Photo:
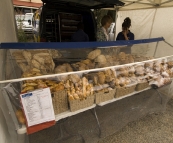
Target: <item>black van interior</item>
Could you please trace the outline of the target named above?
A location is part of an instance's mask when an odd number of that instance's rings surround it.
[[[110,2],[108,3],[102,3],[98,1],[94,0],[81,0],[82,4],[82,5],[78,3],[70,2],[69,3],[70,0],[47,0],[43,0],[43,6],[40,21],[40,35],[41,39],[44,39],[44,41],[49,42],[70,42],[71,40],[72,35],[77,31],[77,25],[79,22],[83,22],[84,26],[84,31],[88,36],[90,41],[96,41],[96,29],[97,31],[96,21],[93,13],[91,9],[104,7],[108,7],[112,6],[116,3],[121,5],[123,4],[119,1],[115,0],[107,0]],[[114,4],[113,4],[109,1],[114,1]],[[72,0],[70,1],[75,1],[77,0]],[[83,4],[85,1],[85,5]],[[102,1],[104,0],[99,0]]]

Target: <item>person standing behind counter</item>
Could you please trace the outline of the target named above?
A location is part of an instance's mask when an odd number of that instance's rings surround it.
[[[131,20],[128,16],[127,19],[126,17],[122,25],[122,32],[119,33],[116,39],[117,40],[134,40],[134,35],[129,29],[131,26]]]
[[[109,15],[105,15],[102,19],[101,22],[101,26],[103,26],[99,28],[97,32],[97,41],[109,41],[108,30],[108,29],[110,26],[113,20],[112,19]]]
[[[78,31],[72,35],[72,40],[71,38],[72,42],[88,42],[89,41],[89,37],[88,36],[84,31],[84,25],[81,21],[80,23],[78,23],[77,27]]]

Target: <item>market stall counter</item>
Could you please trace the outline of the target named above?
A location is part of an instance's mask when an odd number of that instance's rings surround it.
[[[102,106],[137,94],[151,89],[156,90],[161,100],[166,96],[171,96],[171,83],[173,75],[173,53],[160,57],[157,53],[157,45],[161,42],[165,43],[163,38],[152,38],[154,39],[149,39],[130,41],[106,42],[81,42],[77,43],[73,42],[69,43],[2,43],[1,47],[5,52],[3,59],[4,68],[2,69],[4,80],[0,81],[1,88],[3,89],[3,96],[5,99],[18,134],[31,134],[54,125],[56,121],[72,116],[91,109],[94,109],[94,115],[97,121],[99,129],[101,134],[100,124],[96,109],[97,106]],[[131,53],[125,53],[120,49],[131,48]],[[167,92],[159,90],[167,84]]]

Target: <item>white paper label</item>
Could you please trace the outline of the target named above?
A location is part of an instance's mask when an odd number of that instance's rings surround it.
[[[28,125],[29,126],[31,126],[46,122],[55,120],[55,116],[53,107],[52,102],[50,90],[49,88],[44,88],[46,89],[42,89],[27,93],[19,95],[21,96],[21,101],[23,105],[24,110],[26,117]]]

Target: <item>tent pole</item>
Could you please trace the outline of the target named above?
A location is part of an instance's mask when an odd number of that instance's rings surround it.
[[[172,45],[166,41],[164,39],[164,42],[173,48],[173,45]]]
[[[151,38],[151,36],[153,28],[154,23],[157,10],[157,8],[156,8],[152,22],[150,33],[149,38]],[[158,42],[157,42],[156,46],[153,57],[155,57],[157,50],[158,46]],[[148,44],[148,46],[149,46],[149,45]]]
[[[150,33],[149,38],[151,38],[151,36],[153,28],[154,23],[157,10],[157,8],[156,8],[152,22]]]
[[[157,42],[156,46],[153,57],[155,58],[155,56],[157,51],[158,45],[159,42]]]
[[[114,33],[114,40],[116,40],[116,34],[117,30],[116,32],[117,25],[117,21],[118,13],[118,8],[119,7],[115,6],[115,11],[116,13],[115,20]]]

